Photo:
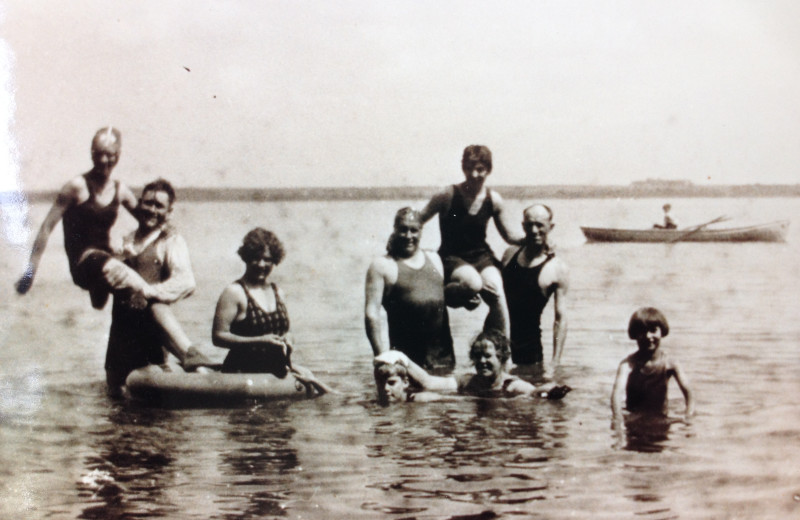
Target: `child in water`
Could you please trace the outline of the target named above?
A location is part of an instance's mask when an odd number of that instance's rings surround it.
[[[427,372],[401,352],[394,350],[383,353],[375,358],[375,377],[378,390],[379,401],[386,403],[394,401],[416,401],[435,400],[441,397],[437,392],[454,393],[479,397],[502,397],[535,396],[557,399],[564,397],[572,388],[565,386],[557,386],[547,391],[543,391],[530,383],[506,372],[505,368],[510,355],[510,342],[502,333],[495,330],[488,330],[479,334],[470,346],[470,356],[476,372],[459,376],[434,376]],[[423,390],[415,393],[412,383]]]
[[[676,362],[670,359],[660,347],[661,339],[669,334],[669,328],[666,318],[659,310],[651,307],[643,307],[634,312],[629,322],[628,336],[637,342],[638,351],[625,358],[619,366],[613,388],[611,405],[615,420],[621,418],[621,405],[624,394],[626,401],[626,409],[630,412],[646,412],[654,414],[667,415],[668,407],[668,383],[673,376],[684,396],[686,406],[685,413],[688,418],[694,413],[694,399],[684,374]]]

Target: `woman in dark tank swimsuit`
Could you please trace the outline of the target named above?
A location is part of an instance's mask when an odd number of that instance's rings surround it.
[[[225,289],[218,300],[213,323],[212,338],[214,345],[231,350],[222,365],[222,372],[270,373],[280,378],[286,377],[290,372],[300,381],[311,386],[320,393],[333,391],[314,377],[311,371],[291,362],[292,345],[288,313],[283,301],[282,291],[273,283],[267,281],[273,268],[281,262],[285,255],[283,245],[273,233],[262,228],[256,228],[247,233],[238,252],[246,266],[244,275]]]
[[[223,363],[222,371],[227,372],[272,373],[279,377],[285,377],[290,369],[291,339],[288,334],[290,325],[288,314],[276,285],[268,282],[268,277],[275,265],[281,262],[285,254],[282,244],[272,232],[256,227],[246,235],[238,252],[246,266],[244,275],[225,289],[218,300],[213,325],[212,337],[214,345],[231,350]]]

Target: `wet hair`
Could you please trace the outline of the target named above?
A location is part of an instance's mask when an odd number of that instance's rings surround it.
[[[386,249],[387,253],[391,256],[394,256],[396,235],[396,229],[405,219],[412,218],[422,226],[422,221],[420,212],[410,207],[403,207],[396,212],[393,225],[393,231],[387,242]]]
[[[523,210],[523,215],[527,213],[529,211],[536,207],[541,207],[545,209],[548,214],[549,220],[551,222],[553,221],[553,217],[554,215],[552,210],[548,205],[540,203],[536,203],[529,206]]]
[[[630,339],[635,339],[645,333],[653,326],[658,326],[661,330],[662,336],[665,337],[669,334],[669,326],[667,320],[661,311],[652,307],[643,307],[636,310],[630,318],[628,329],[628,335]]]
[[[403,365],[399,363],[381,363],[374,367],[374,376],[376,383],[380,386],[392,376],[397,376],[405,380],[409,379],[407,368]]]
[[[162,178],[158,178],[144,186],[142,191],[142,195],[147,192],[152,191],[160,191],[165,192],[168,196],[170,205],[171,207],[176,198],[175,190],[170,182]]]
[[[469,145],[464,150],[462,158],[462,170],[465,172],[469,171],[478,163],[482,164],[487,167],[488,172],[492,172],[492,154],[489,148],[483,145]]]
[[[279,264],[283,259],[285,255],[285,251],[283,245],[276,235],[270,231],[257,227],[248,232],[244,237],[242,245],[238,250],[238,254],[244,262],[259,260],[268,249],[275,265]]]
[[[99,129],[95,134],[92,140],[91,150],[94,151],[99,145],[114,145],[119,149],[121,146],[121,132],[117,129],[111,126]]]
[[[494,329],[490,329],[480,333],[471,343],[470,348],[470,359],[473,355],[473,351],[480,342],[487,341],[493,344],[496,353],[499,360],[502,364],[506,363],[510,357],[510,341],[501,331]]]

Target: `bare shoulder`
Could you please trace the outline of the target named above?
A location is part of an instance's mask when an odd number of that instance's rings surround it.
[[[78,176],[74,177],[64,184],[59,192],[58,198],[60,202],[68,202],[79,203],[89,198],[89,189],[86,180],[82,174]]]
[[[551,273],[555,282],[567,281],[569,270],[567,263],[559,256],[554,256],[545,266],[543,269]]]
[[[501,262],[503,266],[506,266],[514,255],[522,246],[517,245],[513,245],[506,248],[505,252],[503,254]]]
[[[452,200],[454,187],[449,185],[433,194],[421,212],[423,220],[426,221],[436,214],[444,212],[449,209],[451,198]]]
[[[499,192],[491,188],[487,187],[487,194],[491,199],[493,205],[496,211],[502,210],[504,205],[504,200]]]
[[[225,287],[219,298],[219,302],[232,303],[236,303],[242,301],[246,301],[246,295],[242,286],[238,282],[234,282]]]
[[[131,203],[135,206],[137,202],[137,198],[131,189],[126,184],[121,181],[117,181],[118,183],[118,190],[120,198],[123,202]]]
[[[383,255],[373,259],[368,270],[368,278],[380,277],[386,283],[394,283],[397,278],[397,265],[394,259],[387,255]]]
[[[443,263],[441,258],[437,252],[429,250],[423,250],[423,252],[428,259],[433,263],[437,270],[443,273]]]
[[[528,382],[515,376],[511,376],[511,380],[505,387],[505,393],[512,396],[525,395],[531,395],[535,392],[536,388],[535,386]]]

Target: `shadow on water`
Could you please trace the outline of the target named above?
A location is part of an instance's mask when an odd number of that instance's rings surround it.
[[[104,519],[129,518],[133,516],[168,517],[176,513],[177,508],[167,500],[162,491],[175,479],[170,469],[175,448],[181,441],[181,432],[175,428],[172,413],[168,411],[136,407],[123,402],[114,403],[103,427],[87,432],[90,437],[88,446],[96,452],[85,459],[86,473],[77,484],[79,496],[91,505],[83,510],[79,518],[90,519]]]
[[[228,443],[233,449],[221,452],[220,471],[232,485],[220,497],[220,502],[231,502],[236,512],[222,516],[228,519],[286,515],[286,505],[291,499],[291,490],[295,472],[301,470],[297,451],[290,444],[295,431],[287,417],[287,410],[291,403],[273,402],[255,408],[231,410],[225,436]]]

